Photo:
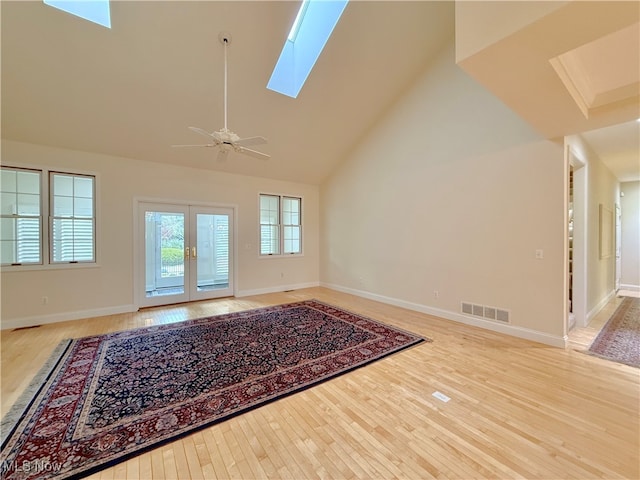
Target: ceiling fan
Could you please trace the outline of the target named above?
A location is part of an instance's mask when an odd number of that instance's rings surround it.
[[[230,150],[264,160],[270,159],[270,155],[254,150],[247,148],[247,146],[266,144],[267,140],[263,137],[259,136],[241,138],[236,134],[227,128],[227,48],[231,41],[231,35],[225,32],[222,32],[217,36],[224,47],[224,126],[220,131],[208,132],[203,129],[196,127],[189,127],[190,130],[204,136],[208,139],[208,143],[204,144],[172,145],[172,147],[217,147],[219,151],[217,159],[224,162]]]

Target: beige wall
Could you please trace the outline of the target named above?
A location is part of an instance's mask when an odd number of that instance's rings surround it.
[[[588,311],[595,309],[604,299],[613,294],[615,287],[615,254],[604,258],[600,257],[600,204],[613,213],[617,202],[618,183],[613,175],[600,160],[596,157],[589,161],[588,180],[588,239],[587,246],[588,264],[587,287]]]
[[[625,194],[621,198],[622,221],[621,250],[622,265],[620,278],[621,288],[640,291],[640,182],[625,182],[620,185],[620,190]]]
[[[321,282],[333,287],[455,319],[554,344],[562,344],[565,333],[565,178],[563,146],[540,138],[525,123],[454,65],[454,45],[448,47],[321,188]],[[460,315],[462,300],[511,310],[512,323],[507,329],[492,322]],[[544,259],[535,259],[535,250],[543,249]]]
[[[2,141],[2,161],[4,165],[17,164],[94,172],[99,176],[98,227],[99,267],[72,269],[46,269],[26,271],[3,271],[1,277],[1,316],[4,329],[7,325],[30,324],[131,310],[136,302],[133,297],[134,227],[133,223],[134,199],[138,198],[197,203],[235,205],[237,209],[237,291],[239,295],[279,290],[317,284],[319,276],[319,253],[318,238],[319,216],[319,188],[315,186],[187,168],[7,141]],[[304,256],[292,258],[258,258],[258,196],[260,192],[289,194],[303,197],[304,221]],[[48,297],[48,304],[42,305],[42,296]]]

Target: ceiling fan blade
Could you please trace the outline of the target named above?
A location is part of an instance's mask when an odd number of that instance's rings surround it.
[[[171,147],[211,147],[218,146],[215,144],[180,144],[176,145],[171,145]]]
[[[194,132],[195,132],[207,137],[211,137],[212,135],[212,134],[200,128],[196,127],[191,127],[187,127]]]
[[[235,144],[241,146],[249,146],[254,145],[265,144],[267,143],[267,139],[263,137],[259,136],[256,136],[252,137],[242,138],[236,141]]]
[[[266,160],[270,158],[270,155],[266,154],[253,150],[241,146],[237,146],[237,152],[242,153],[259,159]]]
[[[217,159],[218,162],[222,162],[226,161],[229,151],[228,149],[221,149],[218,154]]]

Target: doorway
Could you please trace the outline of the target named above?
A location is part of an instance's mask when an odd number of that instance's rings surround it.
[[[585,327],[587,323],[587,246],[586,242],[587,228],[587,178],[588,164],[572,149],[567,146],[567,152],[570,183],[569,187],[568,245],[569,249],[567,257],[569,261],[568,270],[568,296],[569,302],[567,323],[567,332],[574,327]]]
[[[621,285],[622,265],[621,251],[622,241],[622,231],[621,210],[621,206],[618,202],[615,205],[615,257],[616,255],[615,264],[615,285],[614,285],[616,294],[620,289]],[[619,193],[617,197],[620,197]]]
[[[141,202],[138,206],[138,306],[144,307],[231,296],[234,292],[233,269],[233,222],[234,212],[232,208],[212,207]]]

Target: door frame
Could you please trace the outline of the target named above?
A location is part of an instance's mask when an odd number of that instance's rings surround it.
[[[133,304],[136,310],[146,307],[141,305],[140,300],[142,278],[144,274],[140,267],[140,241],[139,208],[141,203],[147,203],[173,205],[177,205],[187,207],[191,206],[209,208],[220,208],[232,210],[232,232],[233,238],[231,243],[232,257],[230,264],[232,271],[232,281],[230,286],[234,297],[237,296],[238,274],[238,266],[237,249],[238,241],[237,239],[238,225],[237,219],[238,215],[238,206],[235,204],[213,203],[197,201],[190,201],[153,197],[134,197],[132,206],[133,212],[133,223],[132,227],[133,233],[132,259],[133,269]]]
[[[620,290],[621,284],[622,262],[621,249],[622,233],[621,204],[618,200],[614,205],[615,209],[615,265],[614,286],[616,294]],[[617,197],[620,198],[619,191]]]
[[[573,312],[575,320],[575,327],[587,327],[587,234],[586,229],[588,224],[587,219],[587,209],[588,203],[587,182],[588,164],[575,149],[567,146],[566,152],[568,161],[567,168],[573,167],[573,217],[574,221],[573,232],[573,279],[572,283],[573,297]],[[565,334],[569,331],[568,307],[565,322]],[[567,278],[568,276],[568,261],[567,263]],[[569,254],[567,250],[567,259]]]

